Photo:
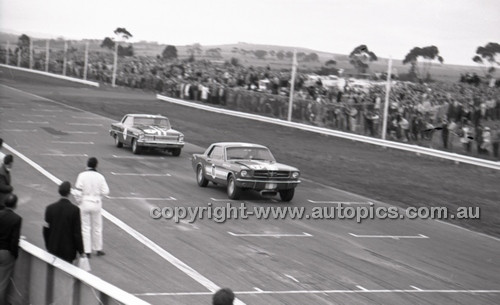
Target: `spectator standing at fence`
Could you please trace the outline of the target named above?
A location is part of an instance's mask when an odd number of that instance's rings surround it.
[[[4,208],[4,202],[8,195],[13,192],[13,188],[11,185],[11,176],[10,171],[12,167],[13,161],[13,157],[11,154],[7,154],[3,159],[3,163],[0,167],[0,210]]]
[[[74,194],[79,204],[81,212],[82,228],[82,233],[84,249],[88,256],[90,257],[92,251],[96,251],[98,256],[106,254],[103,251],[103,233],[102,210],[102,197],[109,194],[109,188],[104,176],[97,171],[98,160],[94,157],[90,157],[87,162],[87,166],[86,170],[80,173],[77,178],[75,185],[76,190]]]
[[[464,148],[465,152],[470,153],[471,151],[471,146],[472,130],[470,126],[467,121],[464,121],[461,131],[462,135],[460,141],[462,144]]]
[[[68,197],[71,191],[71,186],[70,182],[66,181],[60,184],[58,190],[61,197],[57,202],[53,203],[46,207],[44,216],[45,224],[43,229],[43,233],[45,245],[48,252],[70,263],[75,259],[78,253],[85,257],[83,246],[80,209],[70,201]]]
[[[15,262],[18,256],[18,249],[22,220],[20,216],[13,211],[17,206],[17,196],[14,194],[9,194],[5,201],[5,208],[0,211],[0,304],[7,304],[6,295],[7,288],[14,269]]]
[[[500,138],[500,124],[496,124],[492,130],[491,133],[491,139],[493,156],[497,159],[499,158],[499,154]]]
[[[448,149],[449,133],[449,125],[448,121],[445,116],[442,120],[441,130],[441,134],[443,146],[444,149]]]
[[[234,301],[235,297],[234,293],[231,289],[227,288],[222,288],[215,292],[212,298],[212,305],[232,305]]]
[[[488,155],[492,148],[491,137],[491,131],[490,127],[487,126],[483,128],[482,135],[482,139],[481,148],[484,154]]]

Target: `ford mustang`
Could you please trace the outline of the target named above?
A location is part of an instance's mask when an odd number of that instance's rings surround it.
[[[223,142],[211,144],[203,154],[193,154],[192,161],[193,168],[196,173],[197,184],[201,187],[206,187],[210,181],[215,184],[225,185],[227,189],[227,194],[230,199],[238,199],[243,190],[252,189],[258,191],[265,196],[273,196],[279,193],[281,200],[287,202],[292,200],[294,195],[295,189],[300,182],[299,177],[301,172],[296,168],[283,164],[277,163],[269,149],[262,145],[246,143]]]
[[[131,146],[133,154],[138,154],[144,149],[158,149],[171,152],[175,156],[179,156],[184,145],[184,135],[178,131],[172,129],[169,121],[167,117],[160,115],[138,114],[128,114],[123,117],[121,121],[111,124],[110,134],[114,139],[116,147],[123,147],[123,145]]]

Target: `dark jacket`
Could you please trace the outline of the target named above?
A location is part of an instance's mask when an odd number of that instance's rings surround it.
[[[19,242],[22,218],[18,215],[10,208],[5,208],[0,211],[0,249],[5,250],[9,250],[12,255],[17,258],[18,256],[18,244]]]
[[[47,251],[71,263],[76,257],[77,252],[81,254],[83,253],[83,246],[81,226],[80,210],[76,205],[72,204],[70,200],[66,198],[61,198],[59,201],[49,205],[45,211],[45,220],[46,224],[43,229],[43,233],[45,244]]]
[[[13,191],[13,187],[9,184],[11,184],[11,177],[10,173],[6,168],[4,164],[3,163],[0,167],[0,210],[4,208],[5,207],[4,202],[8,194],[9,194]]]

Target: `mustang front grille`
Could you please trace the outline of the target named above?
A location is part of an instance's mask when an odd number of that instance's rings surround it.
[[[256,178],[271,178],[276,179],[285,178],[289,178],[290,176],[290,172],[288,171],[275,171],[259,170],[255,170],[253,176]]]

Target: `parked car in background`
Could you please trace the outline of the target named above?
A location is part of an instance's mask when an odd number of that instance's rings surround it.
[[[123,147],[123,145],[131,146],[133,154],[138,154],[143,150],[150,149],[154,149],[171,152],[175,156],[179,156],[184,145],[184,136],[180,131],[173,130],[167,117],[161,115],[139,114],[126,114],[121,121],[111,124],[110,134],[114,139],[116,147]]]
[[[274,196],[279,194],[281,200],[287,202],[293,200],[295,189],[300,183],[300,172],[297,168],[283,164],[277,162],[268,148],[264,146],[256,144],[235,142],[221,142],[211,144],[203,154],[193,154],[192,161],[192,165],[196,175],[197,182],[200,187],[206,187],[210,181],[216,184],[226,185],[227,190],[227,194],[230,199],[238,199],[244,190],[254,190],[258,191],[265,196]]]

